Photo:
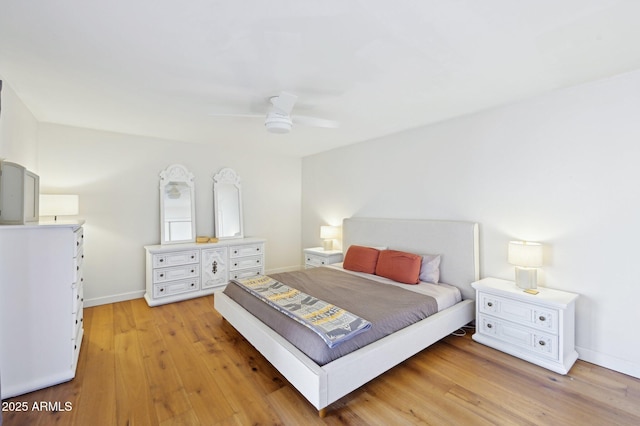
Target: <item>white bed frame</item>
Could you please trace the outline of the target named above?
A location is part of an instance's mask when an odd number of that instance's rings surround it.
[[[473,222],[350,218],[343,221],[343,245],[345,249],[354,244],[389,248],[423,254],[441,254],[441,281],[457,286],[461,291],[464,301],[327,364],[319,366],[299,350],[223,293],[216,293],[214,297],[214,308],[255,347],[323,416],[327,406],[398,364],[473,320],[475,312],[474,292],[470,284],[479,279],[478,224]]]

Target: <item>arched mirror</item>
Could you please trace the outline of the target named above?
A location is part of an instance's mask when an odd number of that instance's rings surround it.
[[[187,170],[183,165],[175,164],[170,166],[165,170],[160,173],[160,199],[161,221],[161,244],[171,244],[189,242],[195,242],[195,212],[194,179],[193,174]]]
[[[213,177],[214,183],[213,187],[214,197],[214,225],[216,237],[221,239],[238,238],[243,238],[243,226],[242,195],[240,179],[234,170],[230,168],[224,168]]]

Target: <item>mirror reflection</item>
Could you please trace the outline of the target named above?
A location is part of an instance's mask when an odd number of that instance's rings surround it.
[[[161,243],[166,244],[186,242],[191,242],[195,241],[195,208],[193,175],[183,165],[172,165],[160,174],[161,178],[160,183],[161,221]]]
[[[223,239],[228,238],[243,238],[243,230],[242,197],[240,179],[233,169],[225,168],[214,176],[214,225],[216,237]]]

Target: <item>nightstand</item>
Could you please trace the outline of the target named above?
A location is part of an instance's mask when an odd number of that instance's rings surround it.
[[[321,247],[316,247],[314,248],[308,248],[303,250],[304,257],[305,261],[305,269],[337,263],[342,262],[343,258],[343,253],[339,250],[325,250]]]
[[[577,294],[546,288],[537,288],[538,294],[528,294],[516,286],[514,282],[493,278],[486,278],[471,284],[476,290],[476,331],[472,338],[476,341],[561,374],[567,374],[578,357],[574,344],[575,306]]]

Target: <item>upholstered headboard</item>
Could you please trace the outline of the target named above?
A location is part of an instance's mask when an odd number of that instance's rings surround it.
[[[441,254],[440,281],[457,286],[460,290],[464,299],[475,299],[475,293],[470,284],[479,279],[479,257],[478,224],[473,222],[454,221],[366,218],[352,217],[343,220],[343,247],[345,254],[351,244],[379,247],[410,252],[418,254]]]

